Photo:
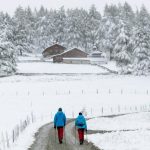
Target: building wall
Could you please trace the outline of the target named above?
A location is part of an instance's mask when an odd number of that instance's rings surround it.
[[[79,60],[69,59],[63,59],[63,63],[70,64],[90,64],[90,60],[83,60],[81,59],[82,60],[77,59]]]
[[[53,61],[54,63],[59,62],[57,63],[63,62],[63,57],[61,56],[55,56],[53,57]]]

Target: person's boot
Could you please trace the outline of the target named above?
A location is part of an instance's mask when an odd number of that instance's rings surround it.
[[[62,144],[62,140],[59,140],[59,143]]]
[[[83,143],[83,140],[80,140],[80,145],[84,144]]]

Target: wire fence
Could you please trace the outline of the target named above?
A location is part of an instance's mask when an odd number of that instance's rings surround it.
[[[83,89],[77,90],[50,90],[36,91],[32,90],[31,92],[30,90],[24,91],[9,91],[9,95],[8,95],[8,91],[6,91],[0,92],[0,96],[45,96],[60,95],[83,95],[92,94],[101,95],[108,94],[108,95],[112,94],[129,95],[129,94],[132,95],[150,95],[150,89],[141,90],[133,89],[112,89],[108,88],[110,89],[95,89],[87,90]]]
[[[99,112],[93,108],[90,108],[90,110],[86,108],[83,108],[82,111],[84,115],[88,118],[94,117],[109,117],[114,115],[127,114],[133,113],[148,112],[150,111],[150,105],[141,105],[123,106],[119,105],[115,107],[100,107]],[[20,123],[19,123],[15,126],[10,134],[7,132],[2,132],[0,136],[0,150],[5,150],[10,148],[12,144],[16,142],[19,137],[25,130],[28,126],[34,123],[38,120],[41,120],[45,119],[43,118],[48,116],[43,115],[42,114],[40,118],[36,117],[32,111],[31,114],[26,117],[26,119],[22,120],[20,120]],[[70,112],[71,115],[69,116],[72,118],[76,118],[75,114],[77,113],[74,111]],[[54,115],[51,111],[49,118],[50,116],[51,118],[52,120],[54,116]],[[98,115],[96,116],[96,114],[100,114]]]
[[[143,112],[149,112],[150,110],[150,104],[146,104],[148,105],[126,105],[128,106],[123,105],[109,106],[101,106],[97,108],[99,109],[87,107],[89,108],[83,108],[83,110],[82,111],[87,118],[96,117],[102,116],[100,117],[115,115],[125,114]],[[36,122],[38,118],[32,111],[31,114],[27,116],[24,120],[20,120],[20,123],[19,123],[15,126],[11,132],[12,133],[4,132],[0,133],[0,150],[5,150],[10,148],[12,144],[16,142],[21,134],[23,133],[28,126]],[[125,94],[129,94],[124,90],[122,89],[114,92],[114,90],[109,89],[104,92],[102,92],[102,90],[97,89],[90,92],[93,94],[105,94],[103,93],[109,94],[118,93],[122,95]],[[81,94],[89,94],[89,91],[83,90],[77,91],[69,90],[67,91],[55,91],[55,95],[62,95]],[[140,92],[138,90],[134,90],[134,92],[130,92],[130,94],[135,94],[135,95],[139,94],[143,93],[141,94],[149,95],[149,90],[147,90]],[[71,118],[75,118],[77,113],[76,111],[72,110],[72,112],[67,112]],[[40,93],[42,95],[40,96],[45,96],[49,95],[49,93],[44,91]],[[25,95],[30,96],[34,94],[30,91],[27,91]],[[21,95],[23,93],[19,93],[17,90],[14,95],[17,96]],[[46,116],[42,114],[41,115],[40,120],[43,120]],[[54,115],[52,111],[50,114],[50,118],[53,119]]]
[[[10,148],[12,144],[16,142],[20,135],[30,124],[35,122],[36,120],[36,118],[32,112],[31,115],[26,117],[26,119],[22,120],[19,121],[21,122],[17,124],[13,129],[11,133],[9,133],[6,131],[7,132],[2,132],[0,136],[0,150],[10,149],[8,148]]]

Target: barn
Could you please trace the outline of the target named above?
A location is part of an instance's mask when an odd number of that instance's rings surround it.
[[[62,52],[64,53],[58,54],[52,57],[53,59],[54,64],[56,62],[60,63],[58,62],[71,63],[85,63],[88,61],[84,58],[87,58],[88,55],[89,54],[77,48],[74,48],[69,50]]]
[[[66,49],[66,48],[58,44],[55,44],[45,49],[42,53],[43,57],[52,57],[54,55],[60,54],[64,52]]]

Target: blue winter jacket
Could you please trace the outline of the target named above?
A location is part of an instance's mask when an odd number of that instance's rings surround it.
[[[65,114],[61,111],[59,111],[55,114],[54,121],[54,126],[59,127],[64,127],[66,124],[66,118]]]
[[[80,115],[76,118],[75,123],[75,127],[76,125],[78,129],[87,129],[87,126],[86,121],[83,115]]]

